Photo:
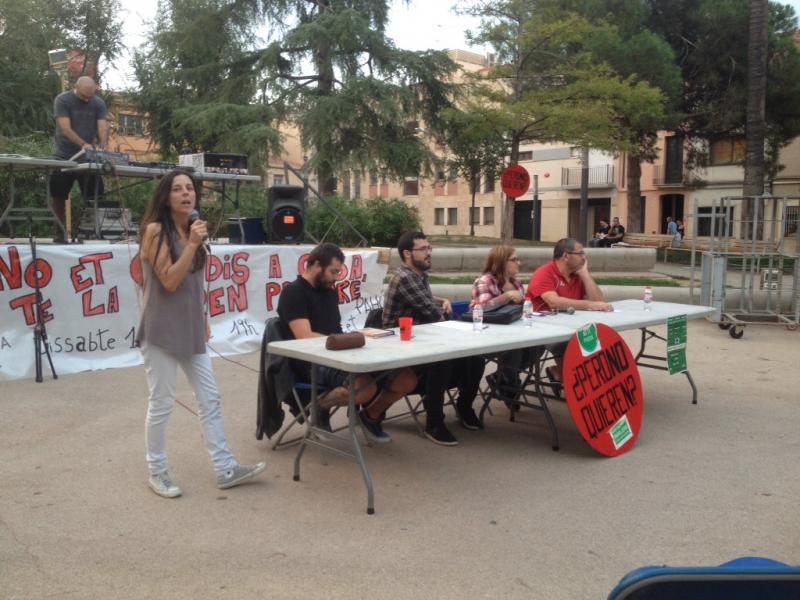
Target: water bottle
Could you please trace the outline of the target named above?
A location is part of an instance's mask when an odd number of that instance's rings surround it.
[[[651,306],[653,295],[651,286],[645,286],[644,290],[643,305],[645,311],[651,311]]]
[[[533,311],[532,302],[528,299],[526,299],[523,306],[523,322],[526,327],[532,327],[533,323]]]
[[[475,304],[472,311],[473,329],[475,331],[481,331],[483,328],[483,307],[479,304]]]

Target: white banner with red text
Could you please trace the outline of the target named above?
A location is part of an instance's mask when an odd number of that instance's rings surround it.
[[[132,366],[143,363],[134,342],[139,321],[139,296],[135,282],[142,280],[137,244],[37,246],[37,260],[34,266],[29,244],[0,245],[0,381],[33,377],[35,370],[35,344],[34,331],[37,321],[36,284],[38,280],[41,297],[39,307],[56,373],[60,375],[90,370]],[[212,332],[209,348],[211,354],[233,355],[259,350],[266,319],[277,315],[278,298],[284,286],[296,278],[312,246],[214,245],[207,264],[208,308]],[[378,263],[378,251],[366,250],[345,251],[346,261],[337,285],[343,329],[361,327],[369,310],[382,305],[382,285],[387,265]],[[46,357],[42,356],[44,376],[50,375]]]

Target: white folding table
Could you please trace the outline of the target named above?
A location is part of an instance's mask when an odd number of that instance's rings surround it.
[[[398,369],[470,356],[499,353],[507,351],[568,341],[578,328],[589,323],[604,323],[620,331],[638,328],[648,332],[648,327],[665,324],[668,318],[686,314],[688,319],[700,318],[712,313],[712,308],[680,304],[653,302],[649,311],[645,311],[641,300],[628,300],[614,303],[615,312],[577,311],[572,315],[560,313],[552,316],[536,317],[532,326],[527,328],[520,320],[510,325],[491,325],[479,332],[472,331],[471,323],[446,322],[413,327],[412,341],[401,341],[398,335],[379,338],[367,338],[365,347],[338,351],[325,350],[325,337],[275,342],[268,344],[268,352],[278,355],[338,369],[349,373],[348,428],[352,452],[345,452],[325,442],[323,438],[332,434],[316,427],[318,408],[316,398],[316,370],[312,368],[312,393],[310,423],[307,427],[294,462],[294,481],[299,480],[301,459],[307,445],[313,445],[335,453],[353,458],[359,466],[367,489],[367,514],[374,514],[373,485],[362,448],[357,439],[357,425],[354,378],[359,374]],[[696,398],[696,387],[687,371],[688,377]],[[641,349],[639,357],[646,357]]]

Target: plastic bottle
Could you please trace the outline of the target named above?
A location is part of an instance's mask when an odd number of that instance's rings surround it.
[[[481,331],[483,328],[483,307],[479,304],[475,304],[472,311],[473,329],[475,331]]]
[[[532,327],[533,323],[533,317],[532,313],[533,311],[532,302],[528,299],[526,299],[523,306],[523,319],[524,325],[528,327]]]
[[[645,311],[651,311],[651,305],[653,297],[652,288],[651,286],[645,286],[644,290],[643,305]]]

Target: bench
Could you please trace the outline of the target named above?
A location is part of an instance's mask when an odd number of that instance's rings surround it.
[[[662,248],[669,247],[672,241],[673,236],[665,234],[625,233],[622,244],[618,247],[641,247]]]

